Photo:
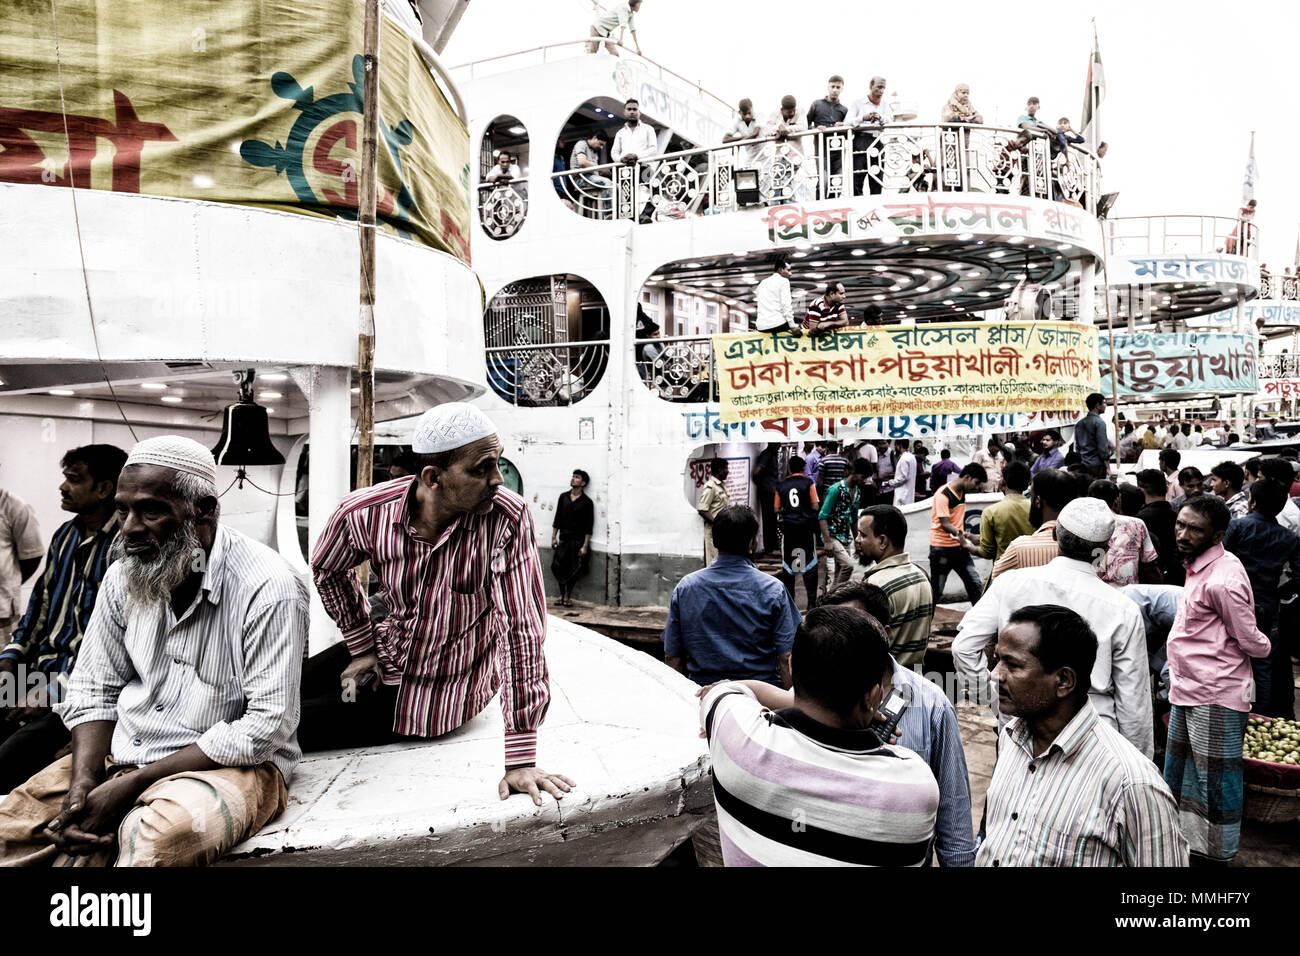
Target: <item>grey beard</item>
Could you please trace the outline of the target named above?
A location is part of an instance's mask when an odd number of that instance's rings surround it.
[[[194,519],[187,519],[175,533],[164,542],[157,557],[147,561],[138,556],[122,553],[117,562],[122,565],[127,589],[127,615],[148,611],[169,601],[172,593],[196,568],[196,557],[202,554],[202,548],[197,536]],[[118,548],[123,548],[123,541],[119,538]]]

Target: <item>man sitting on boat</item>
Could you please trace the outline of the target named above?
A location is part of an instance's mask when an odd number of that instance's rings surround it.
[[[505,489],[498,465],[503,446],[494,425],[475,405],[448,402],[424,413],[411,442],[420,470],[414,477],[361,489],[345,497],[323,530],[311,559],[315,583],[325,609],[340,628],[345,640],[310,660],[304,672],[302,738],[306,750],[377,744],[404,738],[437,737],[462,725],[482,711],[500,686],[505,728],[505,774],[497,789],[502,800],[512,792],[527,792],[540,807],[542,788],[558,800],[574,781],[536,767],[537,732],[549,705],[548,673],[543,651],[546,623],[543,577],[532,516],[523,498]],[[391,612],[375,627],[354,568],[368,560]]]
[[[72,753],[45,768],[0,801],[0,865],[66,864],[65,852],[90,865],[192,865],[210,863],[282,812],[287,801],[286,785],[301,754],[295,736],[300,665],[306,638],[308,610],[307,588],[275,552],[220,523],[214,458],[207,449],[186,437],[164,436],[137,443],[118,478],[116,505],[124,554],[105,575],[65,698],[55,709],[72,734]]]

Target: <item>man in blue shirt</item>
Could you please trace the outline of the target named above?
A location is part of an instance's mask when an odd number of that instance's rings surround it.
[[[1058,431],[1053,430],[1045,434],[1041,440],[1042,451],[1031,466],[1031,476],[1035,476],[1041,471],[1048,469],[1060,469],[1064,467],[1064,459],[1060,449],[1062,438]]]
[[[1092,393],[1086,398],[1087,415],[1076,425],[1074,435],[1074,445],[1082,463],[1094,478],[1108,478],[1108,463],[1111,453],[1111,447],[1104,420],[1100,417],[1106,407],[1106,401],[1102,393]]]
[[[755,568],[749,557],[757,547],[758,521],[751,508],[737,505],[724,509],[713,521],[712,532],[718,556],[710,566],[685,576],[674,589],[663,639],[665,663],[704,686],[722,680],[761,680],[780,687],[791,687],[790,655],[800,618],[796,605],[783,583]]]
[[[1254,596],[1256,624],[1260,631],[1271,638],[1279,607],[1279,581],[1284,568],[1289,566],[1293,578],[1300,576],[1300,536],[1280,525],[1276,519],[1287,501],[1287,489],[1272,479],[1262,478],[1249,486],[1249,511],[1245,516],[1232,519],[1223,540],[1224,550],[1236,555],[1246,570]],[[1251,658],[1256,687],[1257,711],[1267,716],[1292,717],[1291,713],[1273,713],[1270,703],[1273,672],[1287,679],[1290,674],[1290,655],[1285,642],[1273,640],[1274,649],[1267,658]]]

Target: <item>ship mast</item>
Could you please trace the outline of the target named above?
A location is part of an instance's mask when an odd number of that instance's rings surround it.
[[[359,238],[360,281],[357,362],[359,392],[356,488],[366,488],[372,483],[374,436],[375,249],[376,245],[378,88],[379,53],[379,0],[366,0],[363,51],[364,62],[362,151],[359,184],[358,232]],[[368,567],[362,567],[362,588],[367,587]]]

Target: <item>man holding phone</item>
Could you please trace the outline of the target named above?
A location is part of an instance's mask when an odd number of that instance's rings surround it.
[[[928,859],[940,793],[929,767],[911,751],[882,742],[872,727],[886,696],[883,685],[893,666],[882,625],[865,612],[849,607],[829,607],[812,609],[796,633],[792,655],[794,682],[792,705],[783,691],[757,683],[723,682],[702,690],[700,717],[713,758],[714,791],[725,866],[795,866],[832,865],[922,866]],[[747,759],[739,763],[730,755],[744,750]]]

